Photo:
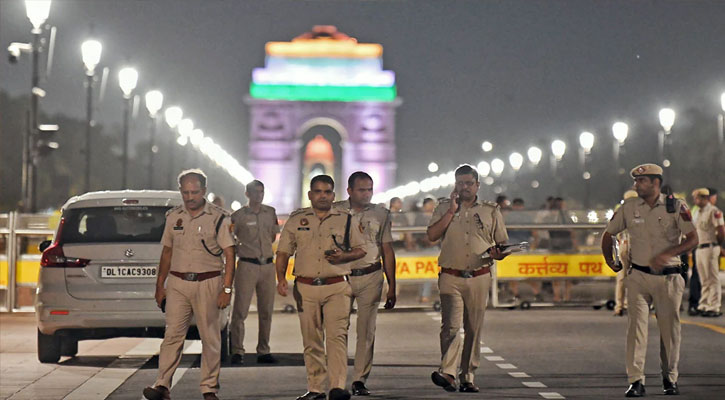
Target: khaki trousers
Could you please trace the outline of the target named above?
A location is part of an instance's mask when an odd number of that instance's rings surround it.
[[[270,354],[269,344],[273,310],[276,290],[275,265],[273,263],[262,265],[239,261],[235,275],[235,295],[231,323],[231,348],[232,354],[244,355],[245,351],[243,343],[245,334],[245,321],[248,315],[253,293],[256,292],[259,324],[258,339],[256,351],[258,355]]]
[[[160,347],[159,358],[159,374],[154,386],[164,386],[170,389],[173,375],[181,360],[184,341],[193,316],[195,318],[202,344],[201,367],[200,374],[201,378],[200,385],[201,393],[218,392],[219,386],[221,339],[220,310],[217,306],[217,300],[222,288],[223,281],[221,276],[205,280],[200,282],[183,280],[170,274],[167,281],[166,296],[166,326],[164,339]]]
[[[348,282],[344,281],[334,284],[317,286],[298,283],[295,284],[294,292],[298,306],[301,330],[303,339],[304,353],[304,361],[306,367],[308,392],[327,392],[323,388],[325,378],[329,378],[329,388],[345,388],[347,375],[347,341],[352,290]]]
[[[626,350],[626,368],[629,384],[638,380],[646,381],[644,373],[648,335],[649,303],[653,302],[656,312],[656,318],[660,333],[660,363],[663,377],[675,383],[678,378],[678,367],[681,337],[681,330],[679,310],[684,289],[684,280],[680,274],[664,275],[653,275],[632,269],[626,280],[628,304],[628,320]]]
[[[480,343],[482,336],[482,328],[491,282],[491,274],[485,274],[470,278],[463,278],[440,272],[438,282],[441,301],[442,323],[440,335],[441,354],[442,352],[440,372],[456,376],[460,365],[461,372],[459,378],[461,382],[474,382],[474,374],[479,364],[480,358]],[[464,331],[463,336],[459,332],[462,327]]]
[[[720,246],[714,246],[706,248],[698,248],[696,251],[696,263],[701,283],[701,295],[697,309],[703,311],[712,311],[719,312],[721,307],[722,295],[722,290],[719,278],[719,266]]]
[[[357,339],[354,364],[353,382],[356,381],[366,382],[372,367],[374,348],[377,312],[381,297],[383,284],[383,273],[381,269],[377,271],[366,275],[356,277],[350,276],[350,283],[352,290],[352,301],[356,301],[357,305],[357,314],[356,327]]]
[[[625,294],[626,292],[624,282],[626,275],[627,268],[623,268],[623,269],[616,273],[615,296],[615,306],[614,311],[617,312],[627,308],[627,302]]]

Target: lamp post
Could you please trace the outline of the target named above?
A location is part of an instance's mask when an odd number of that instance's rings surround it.
[[[505,163],[500,159],[496,158],[492,160],[491,165],[491,170],[494,174],[497,177],[501,176],[505,167]]]
[[[579,139],[580,144],[581,148],[581,156],[582,166],[584,171],[582,175],[585,180],[585,197],[584,204],[587,209],[590,205],[590,186],[591,174],[588,170],[588,157],[591,153],[595,140],[594,134],[586,131],[580,134]]]
[[[193,164],[194,162],[193,168],[199,168],[199,158],[198,156],[199,146],[202,142],[204,138],[203,130],[197,128],[193,130],[189,136],[189,140],[191,144],[195,149],[193,157]]]
[[[186,167],[188,167],[189,160],[190,156],[190,151],[188,146],[187,148],[187,144],[192,133],[194,129],[194,124],[192,120],[188,118],[181,120],[178,126],[179,138],[177,138],[177,143],[183,147],[184,147],[185,151],[183,159],[186,163]]]
[[[533,175],[534,179],[532,180],[531,185],[533,188],[537,188],[539,184],[538,179],[538,165],[542,158],[543,153],[541,149],[535,146],[531,146],[527,151],[527,157],[531,165],[533,171]]]
[[[659,134],[658,138],[659,160],[661,162],[665,175],[668,167],[672,164],[668,158],[668,148],[669,136],[675,121],[675,111],[669,108],[664,108],[659,111],[659,122],[663,129]]]
[[[122,189],[127,189],[128,157],[129,131],[131,108],[131,104],[133,100],[133,92],[136,87],[138,80],[138,71],[130,67],[125,67],[119,71],[119,84],[124,96],[124,112],[122,146],[123,147],[122,174]]]
[[[723,92],[720,98],[721,104],[721,108],[722,112],[718,116],[718,148],[714,154],[714,161],[713,166],[715,167],[715,171],[722,171],[724,167],[719,165],[723,163],[722,159],[723,159],[722,155],[725,149],[723,149],[723,143],[725,143],[725,92]],[[721,175],[715,174],[716,179],[720,178]]]
[[[612,127],[612,132],[615,139],[616,140],[613,144],[613,152],[618,184],[619,182],[620,193],[623,192],[621,175],[625,172],[621,166],[621,162],[620,157],[625,142],[628,136],[628,126],[626,123],[619,121],[621,122],[615,122]]]
[[[102,46],[100,42],[96,40],[86,40],[81,46],[82,59],[85,68],[86,82],[86,112],[87,116],[86,125],[85,152],[85,172],[84,191],[89,193],[91,186],[91,145],[92,127],[95,125],[93,119],[93,87],[95,80],[95,69],[99,62],[102,52]]]
[[[557,183],[557,195],[561,196],[561,181],[559,177],[559,165],[566,151],[566,143],[561,140],[557,139],[551,143],[552,158],[551,159],[552,171],[554,178]]]
[[[177,106],[171,106],[166,109],[164,113],[164,118],[171,131],[169,135],[168,146],[168,181],[172,183],[171,189],[173,189],[174,173],[174,144],[176,137],[175,132],[183,116],[183,112],[181,108]]]
[[[39,98],[44,96],[44,92],[39,86],[39,59],[41,51],[41,40],[42,28],[49,15],[51,0],[31,1],[25,0],[26,14],[34,28],[31,30],[32,40],[31,44],[14,43],[8,48],[11,52],[11,57],[17,58],[22,50],[31,52],[31,69],[32,67],[30,106],[26,130],[23,137],[22,170],[22,191],[23,207],[26,211],[35,212],[37,203],[36,194],[36,184],[35,151],[34,140],[38,135],[38,114]]]
[[[148,172],[148,189],[153,189],[154,163],[154,156],[158,149],[155,143],[155,139],[157,126],[157,119],[158,111],[162,108],[163,102],[163,96],[161,92],[157,90],[151,90],[145,94],[145,104],[151,120],[150,129],[149,159]]]

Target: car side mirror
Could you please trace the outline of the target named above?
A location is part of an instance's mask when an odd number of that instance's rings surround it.
[[[41,242],[38,247],[41,253],[45,251],[51,244],[52,243],[51,240],[45,240]]]

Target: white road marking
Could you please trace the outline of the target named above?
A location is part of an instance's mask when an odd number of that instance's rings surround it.
[[[170,390],[181,380],[183,376],[186,372],[191,366],[194,360],[186,363],[180,364],[179,368],[175,372],[172,379],[172,383],[169,389]],[[200,340],[196,340],[190,341],[186,340],[185,343],[185,348],[182,354],[200,354],[202,350],[202,344]]]
[[[509,363],[499,363],[501,364],[496,364],[499,368],[504,369],[516,369],[518,368],[514,365]]]
[[[535,381],[531,382],[522,382],[523,385],[532,388],[543,388],[547,387],[546,385],[541,382]]]
[[[489,361],[504,361],[504,358],[500,356],[485,356],[485,359]]]
[[[524,372],[509,372],[508,374],[513,377],[516,378],[528,378],[531,376]]]
[[[565,397],[556,392],[540,392],[539,395],[541,396],[545,399],[565,399]]]
[[[493,351],[491,348],[487,347],[481,347],[481,353],[485,354],[489,354],[494,352]]]

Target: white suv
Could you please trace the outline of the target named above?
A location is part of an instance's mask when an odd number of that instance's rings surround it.
[[[62,218],[52,241],[46,241],[40,244],[42,255],[36,302],[38,360],[44,363],[55,363],[63,356],[75,356],[78,348],[78,340],[120,337],[163,337],[165,324],[164,313],[157,307],[154,297],[157,270],[162,247],[160,243],[167,210],[182,203],[180,193],[173,191],[128,191],[92,192],[69,199],[62,208]],[[222,360],[226,360],[229,353],[228,307],[221,315]],[[188,334],[189,339],[199,339],[194,320]]]

